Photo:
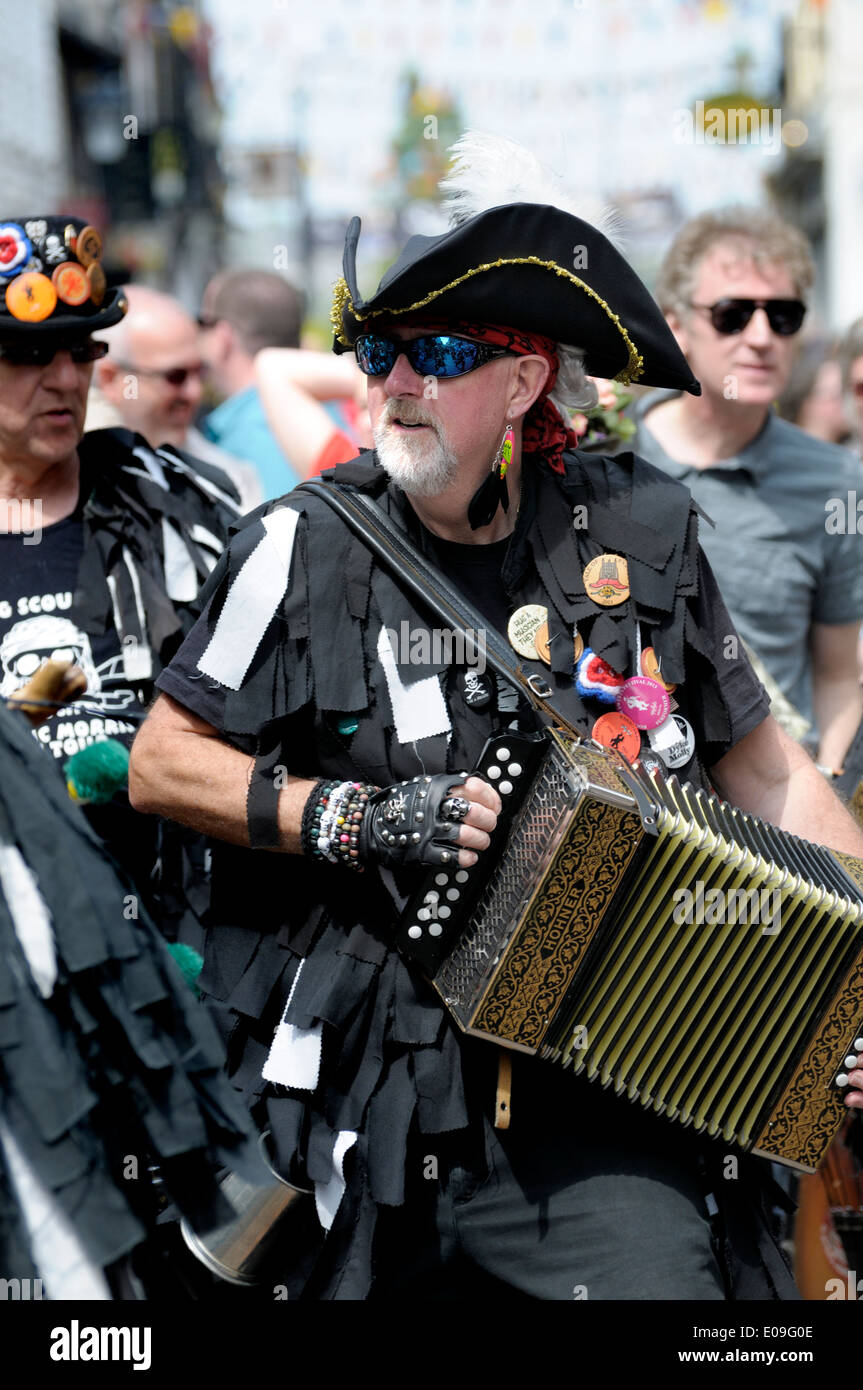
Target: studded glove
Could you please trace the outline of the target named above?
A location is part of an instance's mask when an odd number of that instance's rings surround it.
[[[452,798],[450,794],[453,788],[463,783],[469,773],[422,776],[384,788],[370,798],[360,831],[359,856],[361,862],[375,861],[391,868],[414,864],[436,865],[454,863],[458,854],[459,820],[463,819],[462,798]]]

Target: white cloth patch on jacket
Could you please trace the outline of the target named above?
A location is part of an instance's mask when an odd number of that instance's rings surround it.
[[[333,1154],[333,1173],[327,1184],[315,1183],[315,1198],[318,1217],[321,1225],[327,1230],[331,1228],[336,1212],[344,1194],[346,1187],[343,1170],[345,1156],[356,1141],[357,1133],[350,1131],[340,1131],[335,1140]]]
[[[199,581],[195,566],[184,541],[170,521],[163,514],[162,522],[165,583],[168,597],[175,602],[192,602],[196,596],[199,586]]]
[[[57,963],[51,915],[32,872],[16,846],[3,843],[0,847],[0,882],[17,937],[28,964],[33,979],[44,999],[51,996],[57,976]]]
[[[262,1074],[264,1080],[303,1090],[314,1091],[317,1086],[320,1072],[322,1033],[322,1023],[311,1029],[301,1029],[285,1021],[303,967],[301,963],[292,985],[282,1018],[276,1030]]]
[[[198,669],[228,689],[239,690],[269,625],[289,585],[293,549],[299,513],[291,507],[282,507],[261,518],[266,533],[244,563],[229,590],[210,642],[198,661]]]
[[[406,744],[451,731],[451,724],[439,677],[435,675],[423,678],[408,686],[402,683],[387,628],[382,627],[378,640],[378,653],[384,672],[393,715],[396,734],[399,743]]]

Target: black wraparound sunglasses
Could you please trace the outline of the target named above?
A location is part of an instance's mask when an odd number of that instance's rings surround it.
[[[52,342],[34,344],[0,343],[0,359],[13,365],[37,367],[49,366],[58,351],[68,351],[73,362],[77,364],[92,363],[106,356],[109,350],[109,343],[93,339],[63,344]]]
[[[373,334],[364,334],[357,339],[355,345],[356,358],[361,371],[370,376],[388,375],[400,355],[404,354],[413,370],[420,375],[446,379],[465,374],[496,358],[514,355],[506,349],[449,334],[431,334],[404,341]]]
[[[717,332],[724,335],[732,335],[741,332],[750,321],[756,309],[763,309],[767,315],[771,330],[779,336],[792,336],[800,330],[806,311],[806,306],[801,300],[787,299],[756,300],[743,298],[724,298],[711,305],[691,303],[690,307],[709,313],[712,325]]]

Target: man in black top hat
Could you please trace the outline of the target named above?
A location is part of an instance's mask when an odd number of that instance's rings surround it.
[[[494,1045],[461,1035],[421,973],[394,950],[393,884],[407,892],[417,864],[472,866],[488,847],[507,787],[466,774],[491,734],[531,719],[510,683],[435,651],[426,608],[318,498],[298,491],[248,518],[208,585],[203,617],[158,683],[163,692],[133,748],[131,792],[136,805],[198,827],[223,842],[214,856],[214,897],[202,985],[229,1039],[229,1069],[262,1126],[268,1126],[281,1172],[314,1189],[322,1231],[320,1249],[284,1258],[287,1288],[305,1298],[502,1297],[620,1299],[794,1296],[765,1222],[760,1165],[741,1160],[739,1182],[723,1184],[718,1146],[701,1143],[553,1067],[517,1054],[504,1066]],[[333,317],[338,352],[353,348],[368,380],[376,453],[334,470],[334,484],[365,491],[515,648],[527,673],[544,678],[556,708],[584,734],[654,760],[703,785],[706,767],[727,797],[801,834],[816,824],[834,845],[860,855],[863,837],[806,758],[769,720],[766,698],[745,661],[725,658],[732,627],[698,548],[689,494],[628,454],[605,460],[581,457],[549,392],[571,405],[585,398],[584,372],[698,389],[656,306],[608,237],[516,179],[520,202],[500,196],[490,210],[469,209],[446,236],[413,238],[370,301],[361,300],[354,273],[359,221],[351,223]],[[657,689],[674,686],[677,711],[644,731],[608,702],[651,650]],[[461,167],[490,155],[482,140],[462,144]],[[524,154],[506,143],[496,153],[511,171]]]
[[[107,287],[99,231],[76,217],[40,216],[5,220],[0,227],[0,695],[9,698],[49,658],[72,661],[84,671],[89,685],[84,697],[56,711],[39,727],[36,737],[61,769],[74,754],[112,737],[128,745],[150,699],[155,676],[191,626],[195,593],[220,554],[227,525],[237,514],[233,487],[217,469],[192,467],[180,453],[153,452],[142,438],[120,429],[84,434],[84,419],[93,363],[109,349],[91,335],[121,320],[128,305],[123,291]],[[156,858],[155,825],[133,814],[122,788],[107,803],[89,810],[94,825],[147,893]],[[187,911],[179,886],[170,886],[172,934]],[[180,850],[172,831],[174,849],[164,846],[164,866],[174,865]]]

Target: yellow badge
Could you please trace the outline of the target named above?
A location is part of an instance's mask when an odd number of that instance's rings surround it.
[[[583,572],[583,581],[586,594],[596,603],[602,606],[616,606],[629,598],[630,592],[627,561],[623,556],[606,553],[588,563]]]
[[[546,626],[546,649],[547,647],[547,629],[548,611],[544,606],[532,604],[523,606],[511,615],[507,628],[509,641],[514,650],[526,659],[535,660],[540,659],[536,643],[536,639],[541,627]]]
[[[574,662],[577,663],[583,654],[584,650],[584,642],[581,636],[575,628],[574,633]]]
[[[57,292],[58,297],[62,302],[75,307],[85,302],[90,297],[91,289],[87,274],[81,266],[74,262],[65,262],[55,268],[51,278]]]

